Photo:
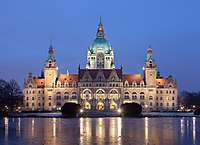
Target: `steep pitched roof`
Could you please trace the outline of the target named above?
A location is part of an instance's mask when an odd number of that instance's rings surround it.
[[[164,87],[164,85],[166,81],[166,79],[164,78],[157,78],[156,81],[156,85],[159,89],[160,88]]]
[[[92,78],[93,79],[95,79],[96,78],[99,71],[102,71],[106,79],[108,79],[109,78],[112,71],[113,71],[113,69],[102,69],[101,70],[95,69],[80,69],[79,71],[78,78],[79,80],[82,79],[86,71],[88,71]],[[114,69],[114,71],[115,70],[117,74],[120,80],[121,78],[122,80],[122,70],[120,69]]]
[[[43,88],[45,85],[45,79],[43,78],[36,78],[34,77],[33,79],[34,81],[37,86],[37,88]]]
[[[135,81],[137,84],[141,84],[140,83],[143,79],[141,75],[139,74],[123,74],[123,82],[128,81],[130,85],[131,84],[133,84],[131,83]]]
[[[71,84],[75,81],[76,83],[78,80],[78,75],[76,74],[60,74],[60,77],[59,75],[58,80],[62,83],[60,84],[64,84],[65,80],[66,81],[70,84]]]

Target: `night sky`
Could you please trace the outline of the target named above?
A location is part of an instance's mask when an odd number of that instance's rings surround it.
[[[23,82],[27,77],[30,71],[36,76],[40,75],[41,70],[43,69],[45,60],[46,60],[51,37],[54,48],[55,55],[60,73],[66,73],[68,69],[70,73],[77,73],[78,64],[80,64],[81,68],[85,68],[86,64],[87,49],[90,44],[95,38],[100,16],[102,17],[102,21],[106,38],[114,48],[115,58],[115,65],[118,69],[122,64],[124,73],[142,73],[142,69],[144,62],[148,46],[151,45],[153,49],[153,55],[162,76],[165,77],[171,75],[177,80],[180,91],[200,91],[200,66],[199,62],[200,48],[200,0],[194,0],[190,1],[182,0],[129,0],[125,1],[109,0],[29,0],[0,0],[0,78],[7,80],[14,78],[19,83],[22,88]]]

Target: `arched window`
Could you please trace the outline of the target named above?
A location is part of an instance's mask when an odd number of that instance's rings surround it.
[[[56,104],[57,107],[60,107],[61,105],[60,101],[59,103],[58,101]]]
[[[51,106],[51,102],[49,102],[49,106]]]
[[[125,101],[127,99],[129,99],[129,94],[130,93],[126,92],[123,94],[125,95],[124,97]]]
[[[61,92],[57,92],[56,95],[56,99],[59,99],[57,100],[61,99]]]
[[[146,93],[142,92],[140,94],[140,100],[145,100],[145,94]]]
[[[70,93],[66,92],[64,94],[64,99],[69,99],[69,94]]]
[[[140,105],[143,106],[144,106],[144,102],[141,102]]]
[[[77,99],[77,94],[78,93],[74,92],[72,94],[72,99]]]
[[[153,97],[151,96],[149,96],[149,100],[153,100]]]
[[[135,92],[132,93],[132,98],[133,100],[137,100],[137,93]]]

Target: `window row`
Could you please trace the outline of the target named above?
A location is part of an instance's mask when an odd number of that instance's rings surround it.
[[[44,91],[42,90],[36,91],[32,90],[34,91],[28,91],[27,89],[26,94],[36,94],[34,93],[38,92],[38,94],[44,94]]]
[[[70,99],[74,100],[78,98],[76,95],[72,95],[74,96],[69,97],[71,96],[63,96],[63,99]],[[34,97],[26,97],[26,100],[36,100],[36,98]],[[38,100],[45,100],[45,97],[38,97]],[[62,99],[62,97],[60,96],[56,96],[57,101],[58,100]],[[49,95],[48,100],[52,100],[53,99],[51,95],[50,97]]]
[[[145,100],[145,96],[143,95],[141,95],[139,99],[141,100]],[[131,97],[127,96],[124,96],[124,99],[127,100],[131,99]],[[137,96],[132,96],[132,101],[133,100],[137,100],[138,99]]]
[[[159,94],[161,94],[165,92],[167,94],[175,94],[175,90],[165,90],[167,91],[162,90],[158,91],[157,89],[157,94],[161,93]]]
[[[156,100],[164,100],[163,99],[162,95],[161,97],[156,97]],[[171,100],[175,100],[175,99],[174,95],[172,98],[171,96]],[[170,97],[166,97],[166,100],[170,100]],[[159,98],[160,98],[161,99],[159,99]]]
[[[90,84],[82,84],[83,87],[90,87],[94,86],[99,87],[104,87],[108,85],[104,84],[100,84],[102,83],[94,85]],[[118,87],[120,85],[118,84],[109,84],[110,87]]]

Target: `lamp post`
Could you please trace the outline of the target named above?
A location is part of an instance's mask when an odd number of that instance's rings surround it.
[[[148,111],[148,105],[145,105],[146,111],[147,113]]]

